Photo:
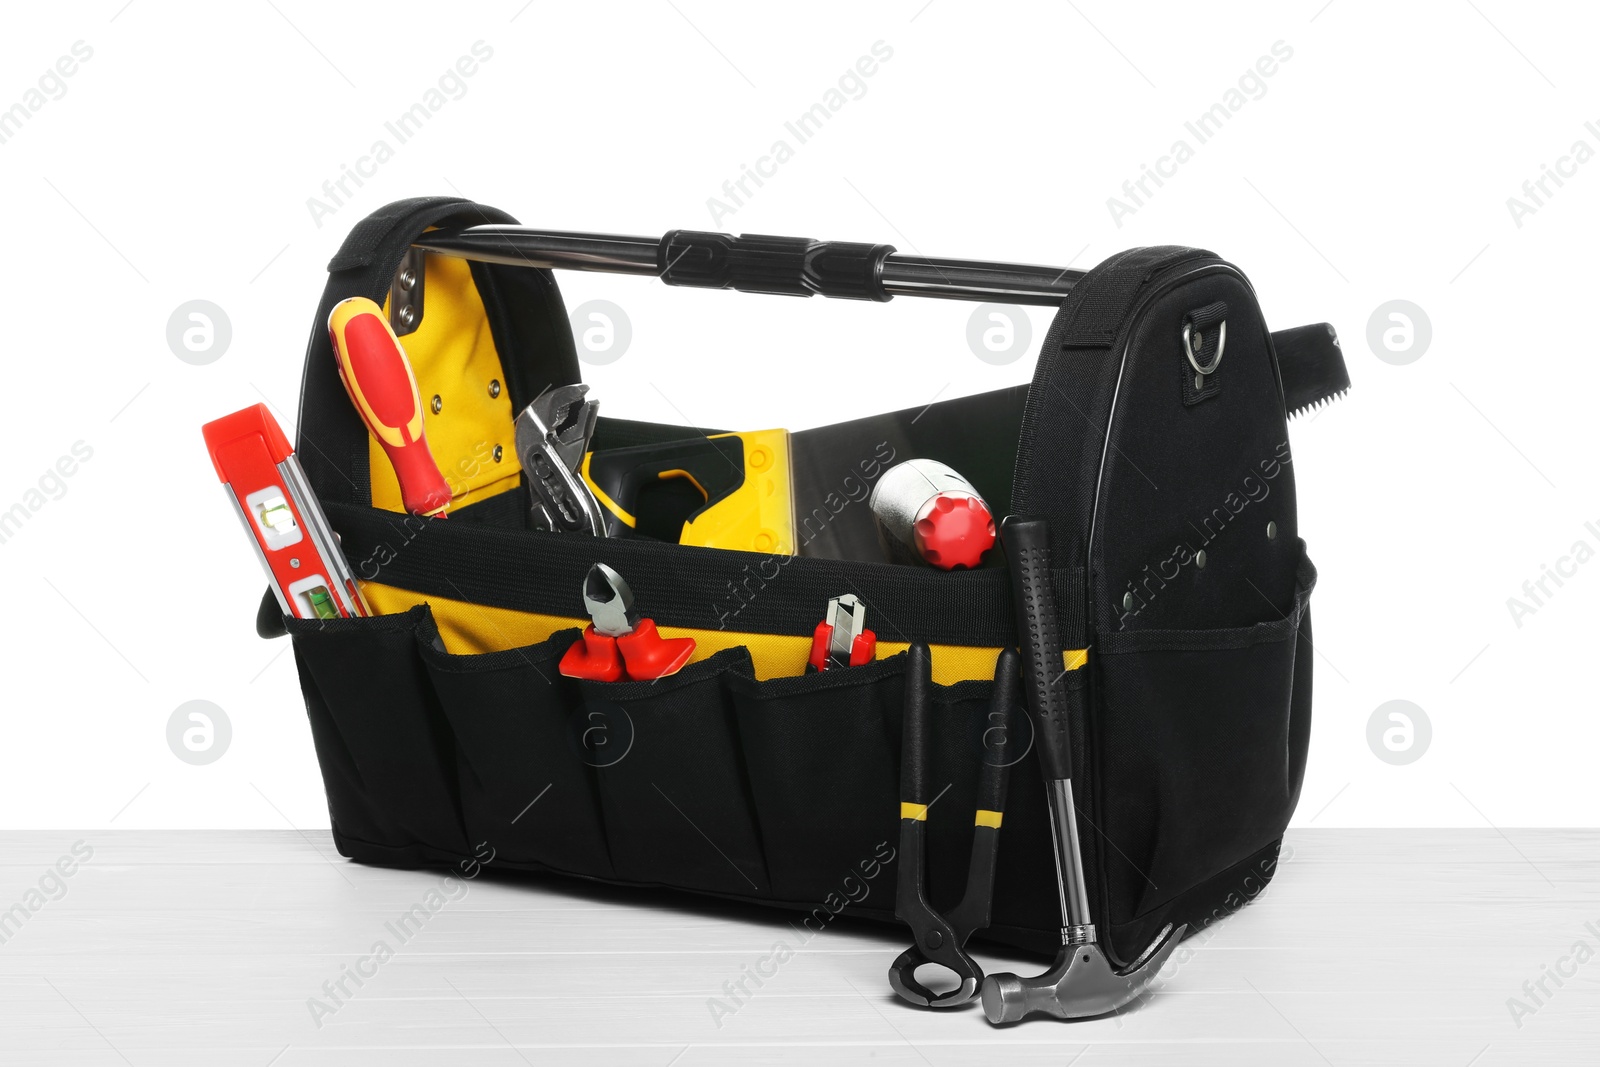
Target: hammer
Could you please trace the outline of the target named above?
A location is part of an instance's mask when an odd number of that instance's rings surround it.
[[[1047,793],[1062,919],[1061,947],[1051,970],[1032,979],[1009,973],[988,975],[981,984],[981,998],[985,1014],[992,1024],[1014,1023],[1037,1011],[1065,1019],[1093,1017],[1114,1011],[1139,996],[1183,938],[1185,927],[1167,925],[1131,966],[1117,971],[1101,950],[1089,906],[1072,791],[1070,732],[1072,703],[1081,702],[1085,678],[1066,668],[1054,595],[1047,522],[1044,518],[1009,516],[1002,525],[1002,538],[1011,572],[1023,664],[1025,703],[1033,721]]]

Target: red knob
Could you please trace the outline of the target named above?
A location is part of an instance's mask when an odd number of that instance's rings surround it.
[[[964,493],[940,493],[930,498],[918,515],[913,527],[918,550],[928,563],[947,570],[959,567],[977,567],[983,555],[996,543],[996,526],[992,515],[981,499]]]

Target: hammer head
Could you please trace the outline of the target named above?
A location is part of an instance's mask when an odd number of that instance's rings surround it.
[[[1186,928],[1168,926],[1126,972],[1115,971],[1096,944],[1063,946],[1052,969],[1039,977],[1027,978],[1008,973],[986,976],[980,989],[983,1008],[988,1020],[995,1024],[1014,1023],[1037,1011],[1064,1019],[1087,1018],[1112,1012],[1133,1000],[1149,985],[1181,940]]]

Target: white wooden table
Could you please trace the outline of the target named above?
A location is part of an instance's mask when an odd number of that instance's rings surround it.
[[[1195,952],[1138,1009],[1110,1019],[1070,1024],[1043,1019],[997,1032],[976,1007],[943,1015],[909,1009],[893,999],[883,974],[904,941],[891,927],[837,924],[804,945],[786,915],[674,895],[607,889],[555,879],[480,877],[431,899],[442,874],[362,868],[338,858],[326,833],[29,831],[0,834],[0,908],[23,905],[0,919],[0,1064],[169,1065],[620,1064],[1057,1064],[1490,1065],[1600,1063],[1600,831],[1293,831],[1291,855],[1262,899],[1188,944]],[[799,950],[738,1009],[715,1021],[709,1003],[782,940]],[[66,878],[47,874],[78,840],[93,853]],[[392,924],[418,903],[434,910],[400,938]],[[1543,980],[1549,995],[1532,1001],[1522,983]],[[1580,941],[1598,955],[1581,963],[1569,955]],[[1509,997],[1535,1010],[1514,1020]],[[369,955],[381,940],[393,953],[382,962]],[[1544,967],[1576,972],[1555,984]]]

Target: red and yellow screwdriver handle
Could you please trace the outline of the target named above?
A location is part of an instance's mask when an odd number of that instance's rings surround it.
[[[369,430],[383,448],[396,472],[405,509],[410,513],[429,516],[442,515],[453,495],[430,451],[425,436],[420,395],[409,360],[378,304],[366,297],[353,297],[337,303],[330,313],[328,326],[341,378],[347,392]]]

